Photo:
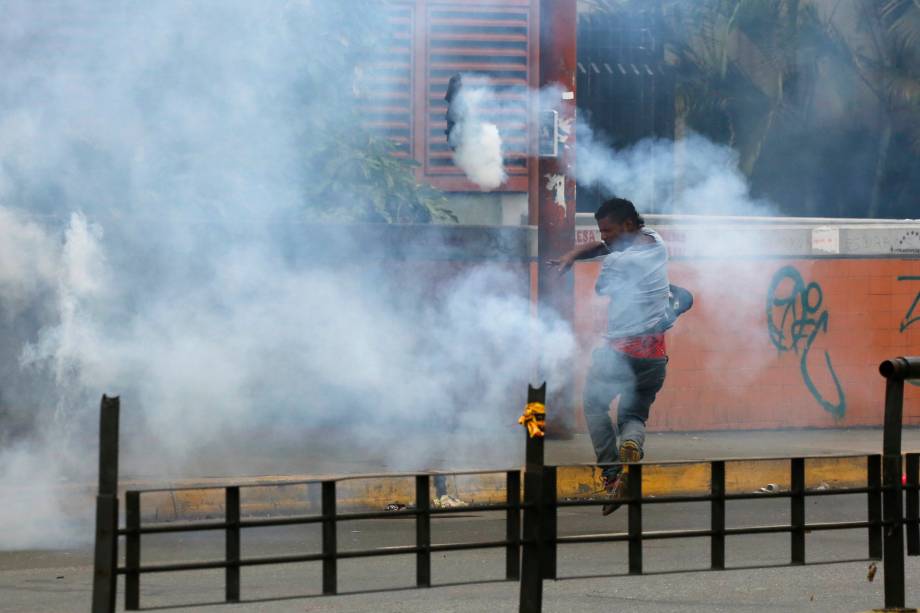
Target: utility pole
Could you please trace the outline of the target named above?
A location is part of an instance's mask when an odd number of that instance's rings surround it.
[[[562,90],[562,100],[558,100],[557,153],[556,157],[540,156],[538,166],[538,306],[540,313],[554,312],[565,321],[573,322],[573,299],[574,285],[573,272],[561,276],[549,266],[549,260],[556,258],[573,248],[575,239],[576,188],[574,177],[575,150],[577,0],[533,0],[540,2],[540,88],[554,86]],[[549,381],[550,391],[547,420],[547,435],[566,438],[574,427],[574,396],[572,387],[560,388]]]

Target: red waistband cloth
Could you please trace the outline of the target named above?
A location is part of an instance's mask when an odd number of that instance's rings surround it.
[[[611,347],[620,352],[635,358],[662,358],[667,357],[665,339],[664,333],[651,334],[613,339],[608,340]]]

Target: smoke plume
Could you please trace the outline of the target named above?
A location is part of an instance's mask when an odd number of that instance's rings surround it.
[[[575,344],[568,326],[550,315],[538,321],[531,316],[528,263],[464,262],[450,278],[431,278],[424,265],[394,255],[382,232],[306,224],[306,188],[328,178],[310,154],[331,125],[346,130],[355,120],[351,89],[355,63],[384,48],[374,40],[385,20],[357,0],[261,3],[230,1],[132,3],[34,2],[6,2],[0,33],[0,350],[0,491],[19,493],[22,504],[0,507],[0,548],[60,544],[92,538],[60,505],[69,488],[95,481],[98,401],[102,394],[122,396],[123,473],[156,476],[198,475],[201,448],[218,447],[231,462],[208,465],[209,475],[246,474],[250,455],[270,453],[276,440],[338,440],[356,460],[367,454],[382,458],[376,469],[432,469],[519,464],[517,415],[536,372],[561,385]],[[467,142],[492,138],[479,179],[486,186],[500,184],[500,144],[486,127],[478,127]],[[344,206],[353,198],[345,184],[336,195]],[[38,517],[47,520],[44,541],[35,527]],[[422,260],[434,246],[421,244],[414,253]],[[412,252],[411,239],[399,247]]]
[[[454,151],[453,158],[455,163],[466,175],[472,181],[486,191],[497,189],[507,178],[503,162],[501,135],[497,126],[483,117],[486,106],[495,106],[496,100],[493,91],[487,86],[466,85],[460,89],[452,108],[455,113],[455,123],[447,138]]]

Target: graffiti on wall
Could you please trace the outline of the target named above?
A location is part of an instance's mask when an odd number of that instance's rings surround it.
[[[899,325],[900,332],[903,333],[912,325],[920,321],[920,290],[918,292]],[[897,281],[915,281],[920,282],[920,276],[898,276]],[[915,386],[920,386],[920,381],[914,380],[907,381]]]
[[[920,307],[920,290],[917,294],[900,324],[900,332],[904,332],[910,326],[920,320]],[[920,281],[920,276],[901,276],[897,277],[897,281]]]
[[[825,364],[836,390],[836,402],[827,399],[816,386],[809,366],[809,354],[818,335],[828,331],[829,314],[826,309],[822,310],[823,292],[817,281],[806,285],[800,272],[794,266],[785,266],[774,275],[769,288],[766,307],[767,324],[771,341],[780,352],[791,351],[800,357],[800,367],[803,380],[809,391],[822,408],[838,419],[844,417],[846,410],[846,397],[835,371],[828,351],[824,351]]]

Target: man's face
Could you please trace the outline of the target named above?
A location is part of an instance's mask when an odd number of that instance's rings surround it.
[[[623,236],[631,231],[632,222],[628,221],[622,222],[617,222],[611,218],[607,217],[596,221],[601,235],[601,239],[609,248],[613,248],[616,244]]]

